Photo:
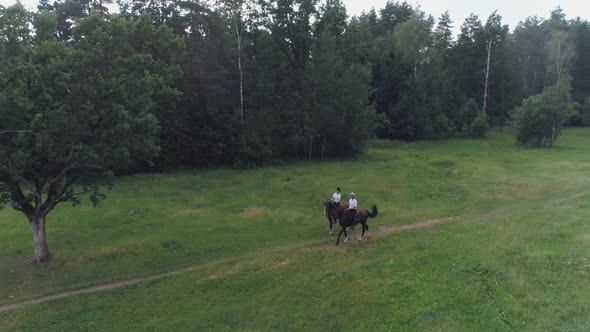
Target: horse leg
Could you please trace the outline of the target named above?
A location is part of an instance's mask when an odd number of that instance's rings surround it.
[[[333,221],[329,216],[328,221],[329,219],[330,235],[333,235]]]
[[[345,232],[345,228],[343,227],[342,226],[342,230],[339,232],[336,244],[337,245],[339,244],[340,238],[343,232]]]
[[[349,241],[347,233],[346,228],[342,229],[344,230],[345,239],[344,241],[345,243]]]
[[[364,239],[364,235],[365,233],[366,227],[368,228],[364,222],[362,224],[362,233],[360,238],[359,239],[359,240],[363,240]]]

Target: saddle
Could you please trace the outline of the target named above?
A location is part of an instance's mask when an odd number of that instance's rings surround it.
[[[353,223],[353,225],[357,225],[361,220],[361,216],[359,211],[357,211],[354,218]]]

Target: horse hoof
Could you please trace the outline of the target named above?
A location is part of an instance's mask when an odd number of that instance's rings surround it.
[[[361,237],[357,239],[360,241],[362,241],[364,239]]]
[[[332,232],[330,232],[330,235],[333,236],[335,234]]]
[[[345,243],[349,241],[348,238],[345,238],[344,243],[345,241]]]

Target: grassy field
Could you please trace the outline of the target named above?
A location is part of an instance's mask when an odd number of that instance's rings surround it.
[[[376,142],[359,160],[293,164],[245,171],[227,170],[196,171],[157,175],[142,175],[119,179],[106,201],[97,209],[88,204],[77,207],[62,206],[48,217],[48,241],[55,259],[45,267],[27,265],[31,250],[30,228],[23,217],[9,210],[0,211],[0,305],[92,285],[191,267],[190,271],[110,291],[73,297],[0,313],[0,330],[33,331],[111,330],[116,331],[173,330],[448,330],[520,330],[589,331],[590,323],[590,130],[567,130],[553,150],[532,150],[515,147],[511,135],[496,133],[486,140],[452,140],[414,143]],[[377,203],[380,216],[369,221],[370,238],[335,247],[322,212],[322,202],[338,186],[357,193],[361,209]],[[429,228],[391,232],[392,226],[445,217],[453,218]]]

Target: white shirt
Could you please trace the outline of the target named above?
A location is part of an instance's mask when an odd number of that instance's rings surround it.
[[[354,198],[350,198],[349,203],[349,209],[357,209],[357,200]]]
[[[335,192],[332,197],[332,201],[335,203],[340,203],[341,198],[341,194],[337,192]]]

